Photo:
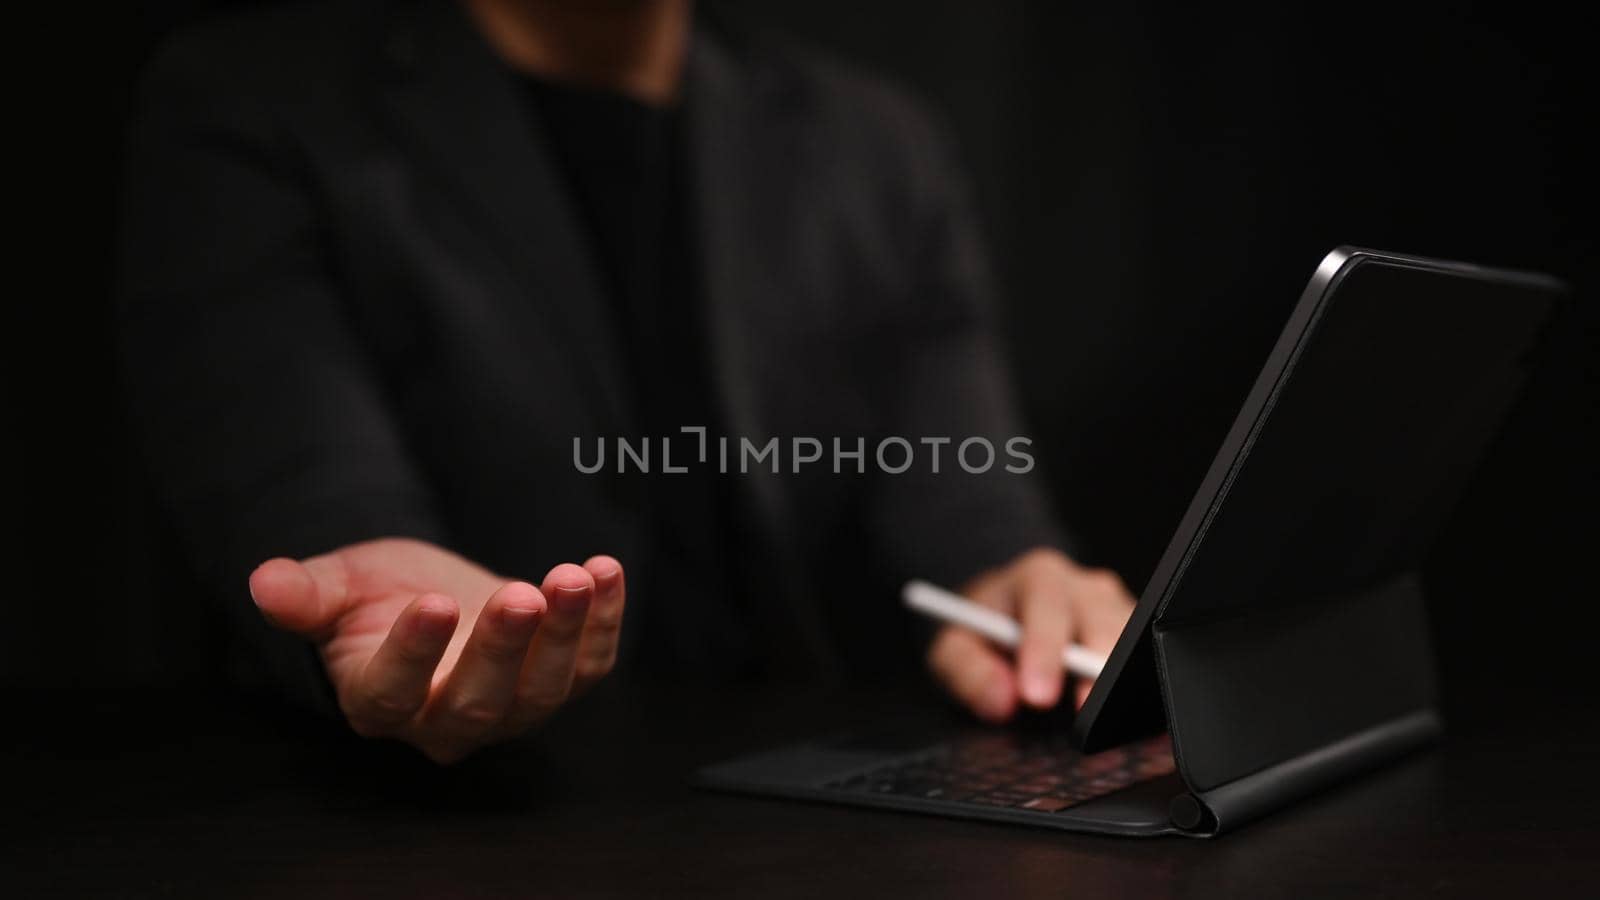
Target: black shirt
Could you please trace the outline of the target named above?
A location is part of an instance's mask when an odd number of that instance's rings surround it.
[[[553,151],[587,235],[630,371],[637,433],[623,437],[649,440],[651,474],[627,473],[646,512],[652,546],[646,559],[626,560],[629,583],[628,630],[639,655],[652,668],[728,676],[756,668],[749,609],[743,600],[743,561],[735,501],[729,485],[708,465],[697,465],[701,438],[679,431],[683,426],[706,426],[712,441],[721,431],[712,383],[705,313],[698,299],[693,233],[686,201],[687,168],[681,148],[681,109],[646,104],[616,93],[524,77],[525,92]],[[662,472],[661,438],[672,439],[671,463],[689,468],[679,475]]]

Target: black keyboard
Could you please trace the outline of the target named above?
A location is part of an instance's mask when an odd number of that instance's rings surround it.
[[[1007,734],[984,734],[955,740],[876,768],[827,783],[829,789],[855,793],[868,792],[988,806],[1014,807],[1043,812],[1058,811],[1175,771],[1170,742],[1164,735],[1087,756],[1073,749],[1065,738],[1033,738]]]

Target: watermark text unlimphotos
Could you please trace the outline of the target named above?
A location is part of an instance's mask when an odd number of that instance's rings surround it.
[[[771,437],[758,441],[746,437],[710,436],[705,426],[685,426],[679,429],[682,436],[695,435],[697,447],[687,447],[685,437],[573,438],[573,464],[579,472],[592,475],[600,472],[682,474],[696,467],[714,466],[718,474],[747,474],[752,472],[791,473],[826,465],[834,474],[865,474],[871,469],[892,475],[903,474],[916,467],[934,474],[962,472],[977,475],[998,469],[1011,474],[1025,474],[1033,470],[1032,439],[1016,435],[999,443],[985,437],[925,436],[914,438],[893,435],[870,442],[864,437],[823,439],[809,436]]]

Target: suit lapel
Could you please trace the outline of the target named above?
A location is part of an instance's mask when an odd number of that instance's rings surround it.
[[[427,164],[459,194],[525,294],[518,302],[560,337],[555,343],[571,350],[571,364],[592,389],[598,420],[615,434],[623,433],[632,419],[614,318],[604,297],[587,237],[540,132],[540,125],[528,111],[509,72],[503,68],[457,3],[427,2],[392,23],[388,59],[399,71],[386,87],[382,101],[407,139],[416,145]]]

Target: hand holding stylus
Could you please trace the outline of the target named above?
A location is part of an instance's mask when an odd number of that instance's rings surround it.
[[[902,588],[902,598],[907,607],[942,622],[967,628],[1003,647],[1015,649],[1021,644],[1022,626],[1017,620],[990,608],[976,604],[958,595],[925,581],[912,579]],[[1069,643],[1063,650],[1062,659],[1065,670],[1070,674],[1092,680],[1099,676],[1106,663],[1105,657],[1077,643]]]
[[[949,603],[949,593],[908,585],[907,604],[931,613],[935,606],[959,623],[944,626],[933,640],[926,657],[933,673],[957,699],[983,719],[994,722],[1009,720],[1020,702],[1039,709],[1054,707],[1061,699],[1067,669],[1075,673],[1074,698],[1078,707],[1085,701],[1097,667],[1111,651],[1135,604],[1119,577],[1109,570],[1083,567],[1056,550],[1037,548],[966,583],[960,594],[993,616],[973,615],[969,604]],[[1016,646],[1014,661],[1001,647]]]

